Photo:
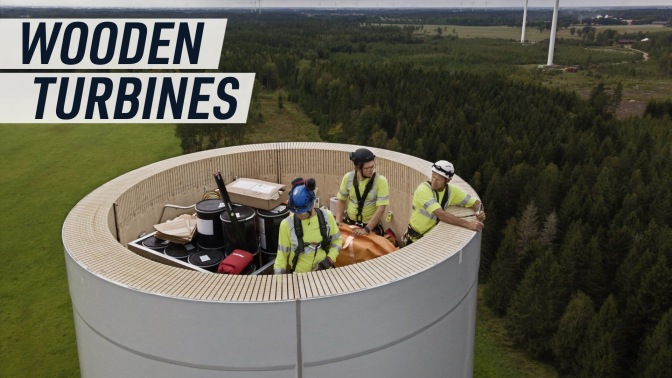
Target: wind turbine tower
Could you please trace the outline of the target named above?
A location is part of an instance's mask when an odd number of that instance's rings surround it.
[[[470,5],[471,3],[472,9],[471,7],[473,13],[474,9],[474,6],[475,0],[471,0]]]
[[[487,12],[488,1],[486,0],[485,1],[485,12]]]
[[[553,66],[553,60],[554,48],[556,37],[557,22],[559,6],[559,0],[555,0],[555,4],[552,23],[551,34],[550,39],[549,52],[547,64],[549,66]]]
[[[530,0],[525,0],[524,12],[522,24],[522,28],[521,43],[525,44],[524,43],[525,41],[526,23],[527,11],[528,5],[528,1]]]

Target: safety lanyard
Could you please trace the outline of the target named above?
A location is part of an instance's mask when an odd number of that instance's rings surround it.
[[[369,181],[365,187],[363,196],[360,194],[358,182],[358,173],[356,170],[354,173],[354,180],[353,182],[358,204],[356,219],[356,222],[361,223],[363,222],[363,218],[362,214],[365,201],[372,188],[373,183],[376,175],[375,171]]]
[[[448,184],[444,187],[445,193],[443,198],[440,202],[441,209],[445,211],[445,206],[448,201],[450,194]],[[433,192],[437,202],[439,202],[439,192],[433,189],[431,189]],[[431,187],[431,181],[427,181],[428,185]],[[437,217],[436,224],[440,223]]]

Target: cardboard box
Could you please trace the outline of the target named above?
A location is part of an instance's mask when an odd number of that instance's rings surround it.
[[[225,186],[232,202],[237,203],[256,208],[266,210],[271,210],[283,203],[288,199],[289,192],[286,190],[284,185],[254,179],[244,178],[240,178]]]

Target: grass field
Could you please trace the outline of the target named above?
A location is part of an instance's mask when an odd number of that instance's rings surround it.
[[[68,212],[79,200],[98,186],[128,171],[181,153],[178,140],[173,137],[173,125],[10,125],[2,124],[0,128],[0,227],[2,233],[0,252],[2,263],[0,267],[0,325],[0,377],[79,377],[79,369],[71,304],[68,290],[60,231]]]
[[[435,35],[437,27],[445,28],[442,32],[444,36],[451,35],[454,29],[456,33],[460,38],[494,38],[520,40],[522,29],[517,27],[514,28],[505,26],[467,26],[445,25],[424,25],[424,30],[415,31],[415,35]],[[671,28],[666,29],[662,26],[646,25],[635,25],[631,26],[595,26],[598,32],[605,29],[617,30],[621,34],[641,31],[645,32],[650,31],[654,32],[657,31],[672,30]],[[550,30],[544,30],[541,34],[537,28],[526,27],[526,40],[536,42],[550,38]],[[580,38],[576,34],[572,36],[569,29],[560,29],[557,33],[557,37],[570,38]]]
[[[181,153],[172,125],[19,125],[1,124],[0,129],[0,228],[0,256],[3,262],[0,266],[0,323],[0,377],[78,377],[79,373],[76,341],[60,234],[62,225],[69,211],[80,199],[100,185],[128,171]],[[528,359],[510,346],[506,340],[501,319],[494,317],[482,303],[479,296],[475,347],[474,378],[512,377],[556,377],[552,368]],[[296,105],[285,102],[283,111],[278,110],[276,93],[266,92],[262,97],[262,112],[266,121],[250,137],[250,142],[268,142],[284,140],[317,140],[317,129]]]
[[[308,116],[301,110],[297,104],[291,103],[287,100],[287,95],[283,92],[279,90],[274,92],[266,91],[260,95],[261,109],[265,121],[246,137],[249,143],[261,143],[295,141],[321,141],[317,127],[312,122]],[[279,110],[278,101],[278,95],[282,95],[283,101],[283,109]]]

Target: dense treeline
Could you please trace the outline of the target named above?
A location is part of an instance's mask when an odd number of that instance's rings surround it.
[[[324,140],[374,146],[400,151],[430,160],[449,159],[482,196],[489,214],[482,245],[481,281],[488,282],[485,303],[505,318],[511,340],[531,356],[553,362],[562,373],[577,376],[653,376],[666,370],[657,360],[670,354],[669,314],[672,303],[672,173],[672,123],[669,115],[619,120],[612,116],[621,89],[596,86],[587,102],[570,93],[518,79],[496,66],[498,61],[520,62],[536,52],[507,45],[511,55],[493,56],[490,64],[468,69],[470,59],[499,51],[495,41],[426,41],[418,45],[402,28],[373,28],[321,20],[301,25],[310,30],[327,25],[321,32],[288,39],[288,44],[266,44],[261,38],[275,28],[272,39],[282,40],[285,27],[292,29],[300,25],[266,25],[256,28],[241,27],[229,40],[256,41],[252,44],[230,43],[222,70],[256,70],[261,84],[271,89],[280,86],[314,119]],[[471,51],[462,48],[462,43],[471,43]]]

